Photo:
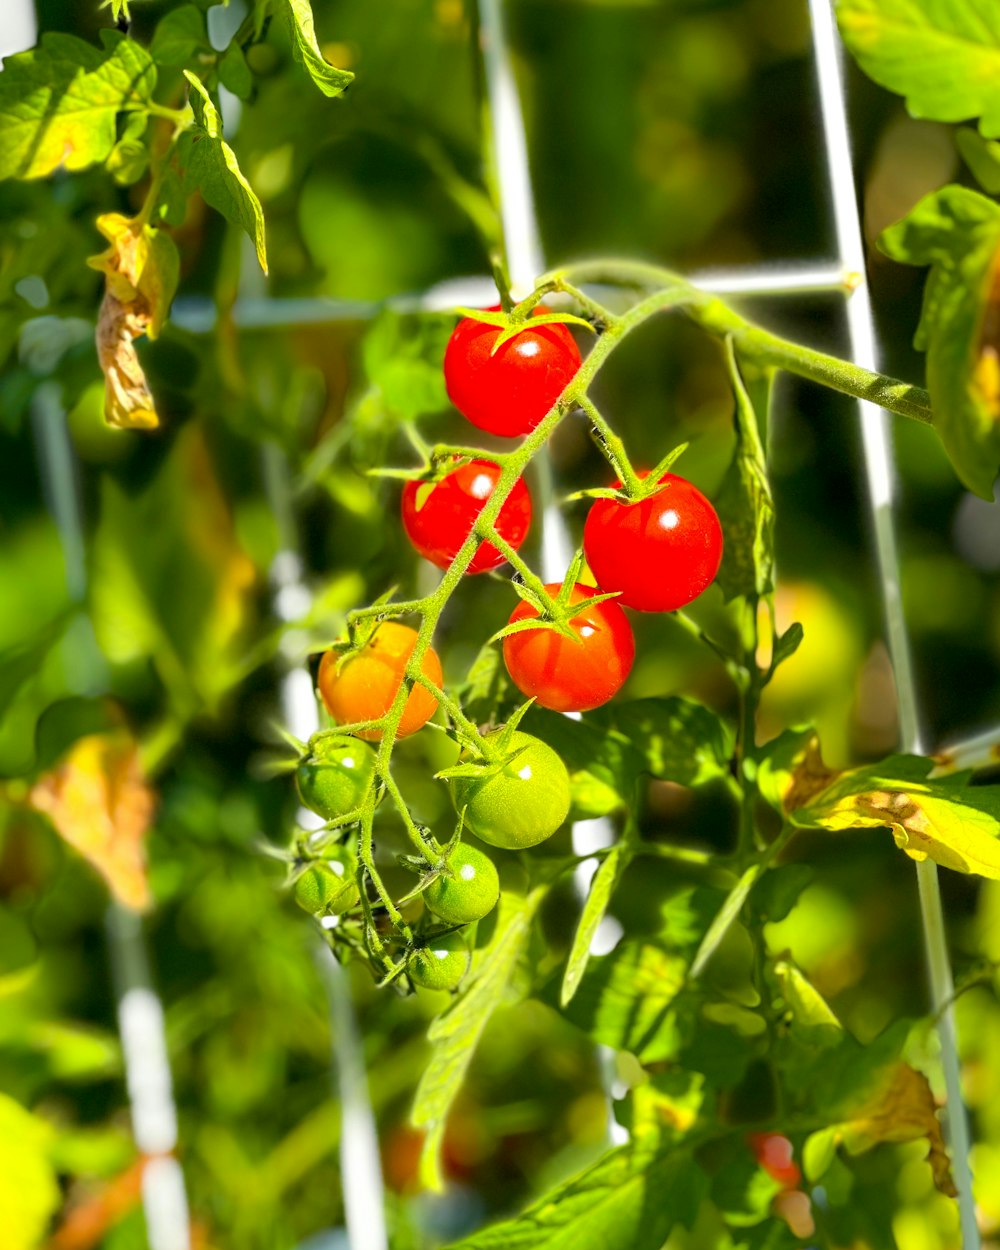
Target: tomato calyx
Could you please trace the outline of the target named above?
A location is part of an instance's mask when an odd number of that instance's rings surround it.
[[[672,449],[650,470],[633,470],[634,483],[618,481],[612,486],[580,490],[565,497],[565,502],[571,502],[583,499],[611,499],[624,504],[633,504],[655,496],[665,489],[665,483],[661,480],[689,447],[689,443],[685,442]]]
[[[534,607],[538,615],[504,626],[488,640],[493,643],[511,635],[531,630],[544,629],[556,632],[578,644],[580,640],[569,623],[604,601],[618,598],[620,592],[602,592],[595,586],[594,595],[572,603],[573,594],[584,565],[584,553],[578,549],[555,596],[541,593],[516,575],[509,580],[520,598]]]
[[[453,310],[462,317],[497,327],[500,331],[490,349],[490,355],[494,357],[502,347],[528,327],[535,329],[548,324],[578,325],[596,333],[592,323],[574,314],[558,312],[535,312],[536,306],[544,296],[544,292],[534,292],[512,308],[509,313],[500,308],[476,309],[465,307],[458,307]]]
[[[484,779],[498,774],[508,765],[524,753],[527,747],[513,745],[521,721],[536,700],[530,698],[513,713],[503,726],[489,729],[486,734],[477,734],[475,738],[458,728],[456,738],[464,748],[458,763],[436,773],[434,778],[445,781],[460,778],[475,778]],[[445,851],[446,856],[461,836],[464,813],[460,813],[459,827]]]

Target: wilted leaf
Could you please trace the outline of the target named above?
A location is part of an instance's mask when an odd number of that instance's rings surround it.
[[[853,1154],[860,1153],[882,1142],[906,1142],[926,1138],[929,1146],[928,1161],[932,1170],[935,1186],[944,1194],[954,1198],[957,1193],[951,1175],[949,1162],[933,1095],[926,1077],[903,1061],[882,1071],[874,1089],[866,1100],[839,1127],[839,1135],[846,1149]]]
[[[80,739],[54,770],[40,778],[31,790],[30,801],[37,810],[48,815],[61,837],[82,854],[105,878],[115,897],[124,905],[139,910],[149,905],[149,894],[144,847],[155,804],[154,795],[143,776],[135,743],[124,734],[116,735],[94,735]]]
[[[773,588],[773,552],[774,508],[767,476],[765,456],[759,433],[758,420],[742,377],[731,342],[726,343],[727,366],[734,393],[736,442],[733,459],[714,503],[724,528],[725,540],[722,563],[716,578],[727,600],[740,596],[764,596]]]
[[[297,61],[303,65],[312,80],[322,93],[330,98],[341,94],[354,79],[353,73],[339,69],[328,62],[321,53],[316,38],[311,0],[278,0],[284,11],[291,31],[293,52]]]
[[[194,123],[181,137],[178,149],[179,158],[184,171],[184,185],[187,190],[198,190],[206,202],[234,224],[244,229],[254,243],[258,261],[262,270],[267,273],[264,215],[259,200],[242,173],[233,149],[224,141],[221,119],[204,86],[196,76],[185,70],[184,74],[191,88],[190,100],[194,115]]]
[[[60,1204],[60,1192],[53,1169],[48,1159],[48,1151],[53,1129],[5,1094],[0,1093],[0,1210],[3,1214],[3,1250],[38,1250],[52,1215]]]
[[[443,1184],[439,1158],[447,1114],[461,1086],[482,1032],[496,1008],[501,1004],[517,966],[527,946],[533,918],[545,894],[542,888],[525,897],[504,891],[501,896],[498,921],[490,944],[474,956],[472,983],[455,1004],[432,1023],[428,1036],[434,1045],[430,1059],[418,1086],[411,1118],[414,1126],[427,1129],[421,1159],[421,1178],[428,1187],[439,1190]]]
[[[762,748],[758,764],[757,783],[760,794],[780,812],[790,812],[805,805],[833,783],[840,774],[826,767],[822,760],[819,739],[812,729],[785,731]]]
[[[106,159],[116,141],[116,121],[119,111],[148,103],[156,81],[156,67],[144,48],[112,31],[103,33],[104,48],[100,50],[73,35],[56,32],[45,33],[38,48],[6,58],[0,77],[0,179],[14,177],[29,179],[46,176],[61,166],[74,172]]]
[[[935,762],[916,756],[896,756],[870,767],[845,772],[802,807],[790,812],[791,823],[833,831],[889,827],[898,846],[917,862],[928,858],[953,870],[1000,880],[1000,788],[993,786],[968,786],[960,776],[941,780],[926,780]]]
[[[117,214],[105,214],[97,219],[98,228],[112,244],[106,251],[89,259],[87,264],[105,274],[106,288],[98,319],[97,334],[98,359],[105,376],[105,420],[115,428],[150,429],[159,425],[155,404],[133,342],[144,333],[156,339],[166,318],[177,285],[180,261],[171,236],[140,221]]]
[[[927,351],[927,380],[934,411],[934,424],[959,477],[970,490],[991,501],[1000,458],[1000,207],[987,197],[966,188],[950,186],[925,197],[904,219],[883,232],[878,241],[883,252],[902,263],[932,266],[925,289],[923,311],[914,345]]]
[[[1000,136],[1000,6],[975,0],[837,0],[837,15],[843,39],[865,72],[879,84],[905,97],[911,116],[945,122],[956,122],[979,116],[982,133],[988,137]]]

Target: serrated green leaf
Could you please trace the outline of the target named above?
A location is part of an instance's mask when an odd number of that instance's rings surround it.
[[[901,263],[932,266],[925,290],[923,312],[914,345],[927,351],[927,380],[934,412],[934,423],[958,476],[968,488],[986,499],[993,499],[993,484],[1000,462],[1000,206],[975,191],[951,185],[924,198],[904,219],[883,232],[878,241],[880,249]]]
[[[606,912],[613,892],[632,857],[626,843],[618,842],[603,860],[594,876],[574,937],[573,943],[564,973],[560,993],[560,1006],[565,1007],[573,998],[587,965],[594,936]]]
[[[432,1023],[428,1036],[433,1045],[431,1056],[417,1089],[411,1118],[414,1126],[427,1130],[421,1157],[421,1177],[427,1186],[439,1190],[443,1183],[439,1156],[448,1112],[460,1089],[480,1037],[490,1017],[503,1000],[520,959],[527,948],[533,918],[545,895],[545,889],[538,889],[526,896],[502,892],[495,930],[488,946],[474,956],[471,984],[455,1004]]]
[[[259,200],[240,170],[235,154],[223,138],[221,119],[205,88],[198,78],[185,69],[184,74],[192,89],[191,100],[195,121],[193,126],[182,135],[179,148],[185,186],[189,190],[199,190],[206,202],[233,223],[243,228],[254,243],[259,263],[263,271],[267,272],[264,216]]]
[[[993,196],[1000,195],[1000,143],[985,139],[974,129],[962,127],[955,134],[956,145],[963,159],[983,189]]]
[[[478,725],[497,723],[499,709],[512,687],[499,648],[485,644],[481,649],[469,670],[464,683],[458,691],[462,706],[467,716]]]
[[[706,1176],[685,1150],[658,1150],[655,1142],[641,1138],[604,1156],[596,1165],[539,1198],[518,1217],[489,1227],[453,1245],[452,1250],[660,1250],[676,1225],[692,1226],[707,1188]]]
[[[127,108],[141,108],[148,103],[156,82],[156,68],[145,48],[112,32],[105,32],[103,51],[72,35],[52,32],[44,34],[38,48],[6,58],[0,77],[0,179],[15,177],[26,179],[45,177],[61,166],[73,172],[105,160],[116,143],[116,116]]]
[[[353,73],[335,67],[324,58],[320,50],[315,33],[313,12],[310,0],[277,0],[283,10],[291,32],[293,53],[297,61],[303,65],[312,80],[323,94],[332,98],[340,95],[354,79]]]
[[[765,456],[759,433],[758,420],[742,377],[732,344],[726,341],[726,360],[735,400],[734,418],[736,437],[734,457],[715,500],[715,506],[723,526],[725,538],[722,562],[716,579],[726,600],[741,596],[762,596],[768,594],[773,586],[774,507],[767,475]]]
[[[375,319],[365,336],[362,355],[366,376],[378,392],[385,409],[394,417],[410,423],[422,416],[447,410],[449,404],[443,373],[443,358],[453,324],[452,318],[441,314],[401,314],[386,310]]]
[[[732,731],[713,711],[694,700],[680,697],[642,699],[608,704],[585,715],[586,722],[605,732],[618,734],[642,753],[647,771],[658,779],[674,781],[681,785],[696,786],[727,775],[734,747]]]
[[[673,1005],[684,985],[688,962],[686,956],[650,943],[626,940],[608,954],[591,958],[580,980],[574,997],[562,1010],[566,1017],[595,1040],[616,1049],[632,1051],[644,1064],[666,1059],[675,1054],[680,1041]]]
[[[193,4],[187,4],[168,12],[157,25],[150,46],[150,54],[158,64],[174,67],[183,67],[189,65],[199,53],[208,53],[214,58],[215,54],[209,41],[203,12]]]
[[[800,622],[794,622],[783,634],[776,638],[773,646],[770,670],[771,674],[783,663],[794,655],[800,646],[804,638],[804,629]]]
[[[54,1129],[4,1094],[0,1093],[0,1208],[3,1212],[5,1250],[36,1250],[43,1240],[51,1217],[61,1202],[60,1190],[47,1154]]]
[[[903,96],[911,116],[945,122],[957,122],[978,116],[982,133],[988,137],[1000,136],[1000,6],[980,0],[837,0],[837,18],[844,41],[867,75],[879,84]]]

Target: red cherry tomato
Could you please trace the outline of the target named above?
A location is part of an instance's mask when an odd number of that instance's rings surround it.
[[[475,460],[451,470],[438,482],[407,481],[402,494],[402,520],[409,539],[420,555],[442,568],[448,567],[473,528],[477,518],[494,490],[501,473],[500,467],[487,460]],[[529,530],[532,512],[530,495],[524,482],[519,478],[502,506],[495,525],[499,534],[516,550],[520,547]],[[492,544],[484,542],[480,546],[467,569],[467,573],[478,573],[498,568],[506,559]]]
[[[622,592],[616,603],[643,611],[667,612],[683,607],[701,594],[714,579],[722,559],[723,537],[719,519],[710,501],[687,480],[669,473],[661,479],[662,488],[653,495],[633,504],[611,499],[596,499],[585,522],[583,546],[587,562],[601,590]]]
[[[503,641],[504,659],[512,680],[525,695],[535,697],[539,706],[562,712],[591,710],[609,701],[624,683],[631,669],[635,652],[634,638],[626,616],[616,602],[608,600],[591,607],[568,622],[577,640],[570,640],[552,629],[540,628],[506,636]],[[537,617],[537,609],[522,600],[510,616],[510,623]],[[570,600],[571,605],[592,597],[596,592],[594,587],[576,582]],[[555,599],[559,584],[546,585],[546,592]]]
[[[582,356],[566,326],[553,322],[537,328],[526,327],[491,356],[492,346],[501,332],[497,327],[467,317],[458,324],[449,341],[444,358],[444,374],[448,396],[461,413],[477,428],[503,437],[518,437],[530,433],[543,419],[580,367]],[[538,307],[533,315],[552,310]]]
[[[791,1141],[780,1133],[770,1132],[748,1133],[747,1142],[761,1168],[786,1190],[795,1189],[801,1179],[801,1172],[793,1158],[794,1147]]]

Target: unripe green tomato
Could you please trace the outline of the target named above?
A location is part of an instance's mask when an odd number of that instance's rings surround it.
[[[461,933],[453,932],[427,940],[426,945],[414,954],[407,971],[413,983],[420,987],[433,990],[452,990],[456,988],[468,971],[471,961],[471,954]]]
[[[311,864],[295,882],[294,893],[296,903],[306,911],[315,916],[338,914],[355,905],[359,899],[356,877],[357,863],[355,856],[348,850],[338,847],[326,853],[326,857]]]
[[[465,807],[465,825],[484,842],[506,849],[525,849],[546,840],[564,823],[570,809],[570,779],[566,768],[558,754],[541,740],[523,732],[514,732],[511,744],[511,750],[524,750],[497,773],[480,777],[461,777],[454,780],[454,802],[459,813]]]
[[[374,781],[376,756],[371,747],[357,739],[343,734],[317,740],[309,755],[301,760],[296,770],[297,787],[303,804],[326,820],[333,820],[357,809],[362,803]]]
[[[458,925],[468,924],[483,918],[495,907],[499,897],[499,878],[494,864],[483,852],[460,842],[452,851],[442,872],[424,891],[423,897],[428,909],[445,922]]]

